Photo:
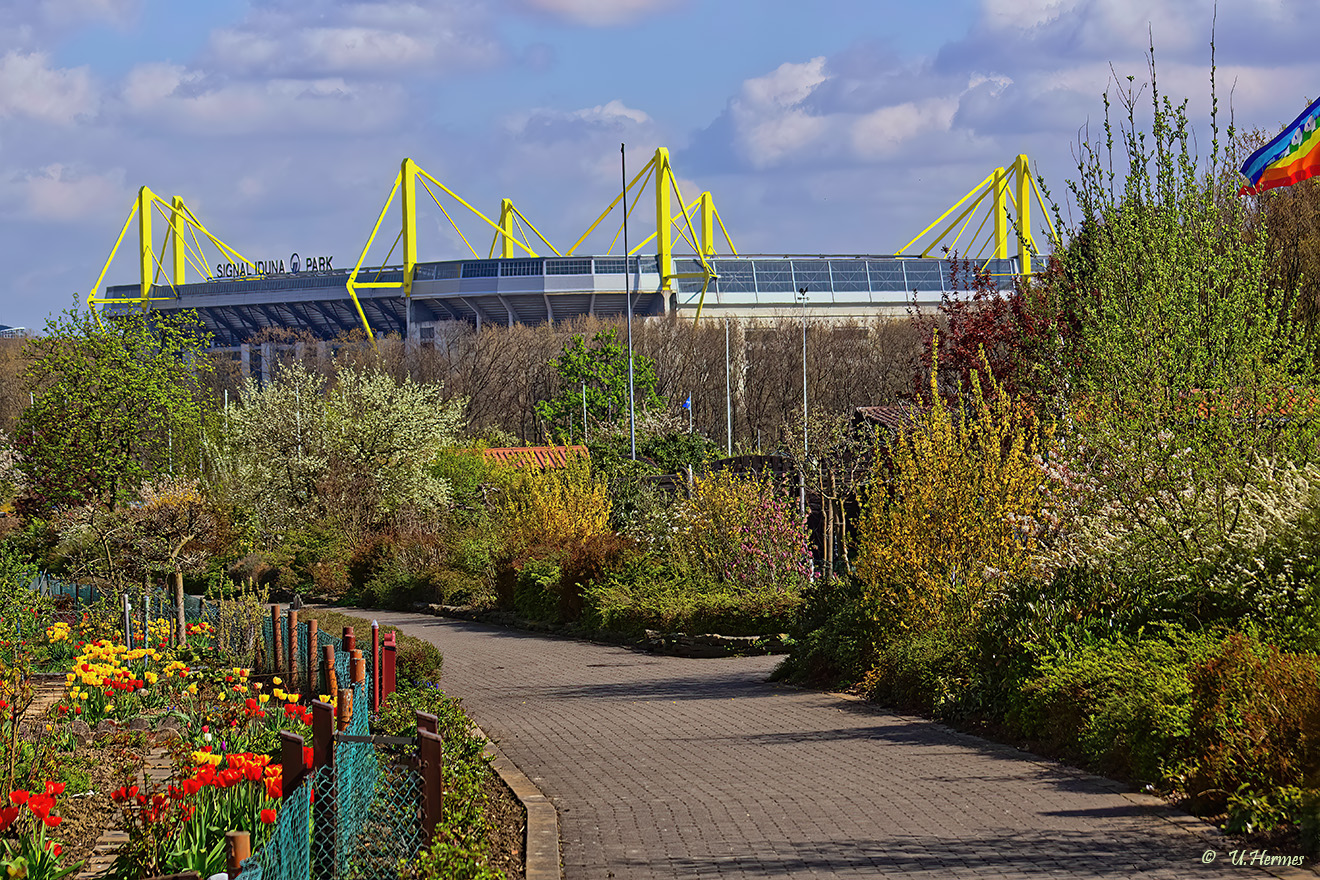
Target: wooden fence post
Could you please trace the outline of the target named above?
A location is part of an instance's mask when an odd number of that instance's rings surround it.
[[[332,767],[334,763],[334,712],[331,704],[318,700],[312,701],[313,767]]]
[[[176,569],[171,576],[175,609],[176,633],[176,645],[181,646],[186,643],[186,608],[185,603],[182,572]]]
[[[313,818],[312,877],[332,876],[337,846],[337,784],[326,784],[327,779],[334,780],[335,746],[334,740],[335,728],[334,708],[328,703],[316,699],[312,704],[313,768],[321,768],[315,799],[312,804]]]
[[[438,734],[438,719],[436,715],[418,710],[415,715],[416,721],[416,726],[418,731],[427,731]]]
[[[316,690],[320,686],[318,663],[320,652],[318,643],[319,629],[319,622],[313,618],[307,621],[308,642],[307,659],[306,693],[314,695],[320,693]]]
[[[287,647],[287,663],[288,683],[291,689],[296,690],[298,686],[297,682],[299,662],[299,653],[298,649],[299,641],[298,633],[299,619],[299,611],[291,608],[288,613],[289,643]]]
[[[342,688],[338,692],[338,696],[336,708],[337,722],[336,726],[339,731],[343,732],[347,730],[351,722],[353,712],[352,699],[352,689]]]
[[[277,674],[282,671],[283,661],[283,643],[282,610],[280,604],[271,604],[272,632],[272,667],[271,671]]]
[[[304,754],[304,741],[302,737],[287,731],[280,731],[279,736],[281,747],[282,781],[282,797],[287,798],[293,793],[304,778],[307,770]]]
[[[381,660],[381,701],[385,702],[396,690],[396,663],[397,653],[395,632],[388,632],[382,645]]]
[[[227,870],[230,880],[237,878],[241,870],[242,862],[251,856],[250,836],[248,831],[230,831],[226,833],[227,855]]]
[[[351,625],[343,627],[341,651],[350,652],[356,648],[354,629]]]
[[[381,659],[379,633],[379,625],[377,621],[373,620],[371,628],[371,643],[372,671],[370,689],[370,705],[373,713],[378,711],[381,699],[380,691],[381,671]]]
[[[323,677],[326,687],[322,693],[333,695],[337,692],[338,688],[336,669],[336,652],[333,645],[325,645],[322,649]]]
[[[361,650],[354,648],[350,654],[350,679],[354,685],[364,683],[366,678],[365,665],[365,659]]]
[[[417,733],[419,757],[422,764],[423,790],[424,797],[423,812],[423,825],[425,832],[425,842],[429,844],[434,836],[437,827],[443,819],[443,740],[439,735],[431,731],[419,728]]]

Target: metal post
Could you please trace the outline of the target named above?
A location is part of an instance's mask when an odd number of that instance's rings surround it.
[[[149,628],[150,620],[150,577],[148,576],[144,581],[142,613],[143,637],[142,647],[151,649]]]
[[[419,729],[417,734],[419,757],[422,764],[424,802],[423,823],[426,841],[430,841],[443,818],[443,739],[432,731]]]
[[[583,427],[584,425],[583,438],[583,443],[586,444],[588,439],[587,424],[587,405],[585,383],[585,379],[582,383],[582,387],[581,391],[582,399]]]
[[[630,459],[636,460],[636,443],[632,311],[632,303],[630,261],[628,241],[628,216],[626,162],[625,144],[621,143],[621,168],[623,185],[621,201],[623,213],[623,248],[625,275],[625,288],[628,352],[629,419],[630,441]],[[662,189],[668,181],[657,167],[656,182],[657,190]],[[661,287],[665,285],[664,266],[661,266]]]
[[[438,719],[436,715],[430,713],[426,713],[419,710],[415,714],[417,731],[427,731],[438,734]]]
[[[805,519],[806,513],[805,473],[809,453],[808,444],[807,351],[807,333],[806,310],[808,288],[804,286],[798,290],[803,305],[802,314],[802,345],[803,367],[803,404],[804,424],[803,428],[804,450],[802,469],[800,480],[800,513]]]
[[[382,646],[382,662],[381,677],[382,703],[396,691],[397,655],[396,634],[390,631],[385,637]]]
[[[312,701],[313,767],[334,766],[334,717],[332,704],[319,700]]]
[[[131,612],[131,603],[126,592],[122,597],[122,615],[124,634],[124,644],[131,651],[133,647],[133,643],[131,627],[132,623]]]
[[[726,455],[731,458],[733,447],[732,438],[732,427],[733,429],[731,394],[731,368],[729,330],[729,320],[726,315],[725,322],[725,347],[726,369]]]
[[[372,680],[370,688],[371,695],[370,700],[372,713],[378,711],[380,702],[381,657],[379,631],[379,625],[377,621],[373,620],[371,628],[372,633],[371,637],[372,669]]]

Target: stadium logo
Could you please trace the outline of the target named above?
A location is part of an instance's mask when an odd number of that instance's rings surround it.
[[[216,264],[215,276],[225,278],[244,278],[256,276],[276,276],[294,274],[318,274],[334,271],[333,256],[308,257],[305,261],[295,252],[290,257],[287,270],[285,260],[260,260],[250,263],[240,263],[226,262]]]

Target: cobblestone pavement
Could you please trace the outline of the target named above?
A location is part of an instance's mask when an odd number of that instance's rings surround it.
[[[1231,866],[1224,841],[1199,835],[1200,823],[1170,821],[1144,797],[1124,795],[1121,786],[915,717],[900,716],[833,695],[766,682],[776,658],[681,659],[414,614],[362,612],[437,645],[444,652],[444,687],[559,808],[567,880],[643,878],[933,877],[946,878],[1215,878],[1269,875],[1258,869]],[[1201,863],[1207,849],[1218,850],[1214,864]]]

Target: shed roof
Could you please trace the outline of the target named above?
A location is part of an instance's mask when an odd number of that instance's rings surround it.
[[[483,450],[483,455],[486,460],[513,467],[532,466],[543,468],[564,467],[571,459],[588,457],[587,446],[579,445],[566,446],[502,447],[494,447]]]

